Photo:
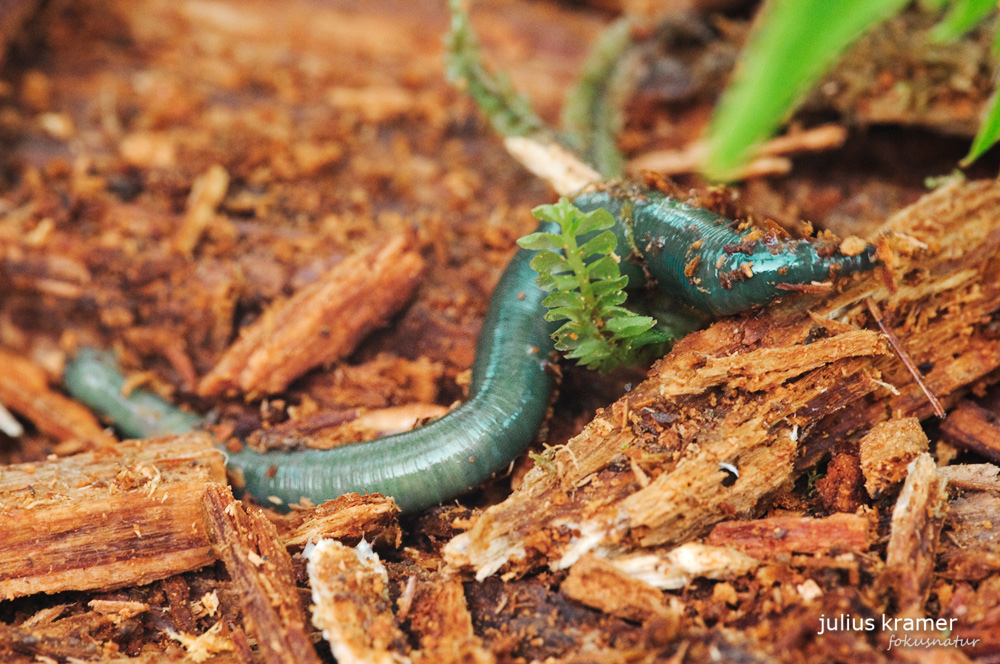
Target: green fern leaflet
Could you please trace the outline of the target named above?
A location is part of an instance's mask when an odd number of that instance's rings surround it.
[[[606,372],[623,365],[636,364],[650,351],[660,350],[669,337],[661,331],[653,328],[656,322],[652,317],[637,315],[622,305],[627,297],[624,290],[628,278],[620,273],[616,251],[617,239],[609,229],[616,223],[611,214],[602,208],[585,214],[563,197],[557,204],[540,206],[533,210],[535,218],[558,225],[559,233],[536,232],[517,241],[522,248],[539,251],[530,264],[539,273],[538,286],[550,293],[543,303],[548,309],[546,321],[567,321],[553,335],[555,347],[587,368]]]

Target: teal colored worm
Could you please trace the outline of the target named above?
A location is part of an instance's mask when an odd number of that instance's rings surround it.
[[[544,321],[543,293],[535,283],[537,275],[528,263],[535,252],[522,249],[515,254],[494,291],[478,342],[469,399],[446,416],[414,431],[332,449],[258,453],[248,448],[228,456],[227,465],[237,491],[250,494],[262,503],[285,506],[306,498],[317,504],[349,492],[378,493],[393,497],[404,512],[413,513],[458,496],[508,468],[532,441],[545,418],[554,381],[548,366],[553,347],[551,335],[556,325]],[[692,207],[655,191],[607,189],[581,194],[573,203],[584,211],[607,208],[617,219],[618,252],[629,259],[621,264],[632,285],[654,284],[665,294],[709,314],[727,315],[761,305],[782,293],[782,284],[805,284],[872,268],[877,263],[871,245],[858,255],[845,256],[832,244],[778,238],[771,234],[738,229],[732,221],[707,210]],[[135,437],[186,432],[197,426],[197,417],[178,414],[173,406],[138,389],[128,400],[108,395],[121,391],[121,375],[95,352],[82,352],[66,367],[66,385],[73,397],[112,417],[123,434]],[[141,403],[136,413],[128,405],[134,400]],[[159,401],[159,410],[150,407],[150,398]],[[538,230],[555,230],[544,223]]]

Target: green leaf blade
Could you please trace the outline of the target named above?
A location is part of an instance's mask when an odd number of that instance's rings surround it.
[[[931,40],[938,43],[956,40],[981,22],[997,5],[996,0],[955,0],[947,14],[931,31],[929,36]]]
[[[796,103],[828,68],[839,54],[865,31],[889,17],[906,4],[904,0],[769,0],[762,10],[734,81],[724,95],[711,121],[708,138],[709,154],[704,167],[706,175],[717,180],[733,179],[753,155],[755,149],[779,127]]]
[[[988,109],[981,123],[968,154],[961,160],[960,165],[964,167],[974,162],[1000,139],[1000,93],[995,91],[988,103]]]

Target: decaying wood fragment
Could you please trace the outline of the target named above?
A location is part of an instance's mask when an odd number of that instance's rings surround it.
[[[411,430],[418,425],[444,416],[450,410],[446,407],[427,403],[415,403],[371,410],[353,408],[325,411],[304,417],[290,420],[268,428],[255,431],[247,440],[248,445],[261,451],[280,449],[284,450],[306,447],[326,449],[346,444],[370,440]]]
[[[889,420],[876,424],[859,442],[861,468],[865,478],[865,486],[869,496],[876,497],[902,482],[906,476],[909,463],[919,455],[927,451],[929,441],[916,417]]]
[[[418,637],[420,648],[410,654],[415,664],[492,664],[496,658],[473,631],[472,617],[468,609],[461,578],[447,572],[433,572],[416,584],[413,598],[407,616],[409,620],[409,631]]]
[[[675,590],[683,588],[697,578],[703,578],[717,580],[730,579],[755,569],[759,564],[758,560],[734,548],[723,546],[715,546],[694,542],[690,542],[671,549],[656,548],[646,552],[632,553],[608,559],[608,562],[624,573],[655,588],[666,590]]]
[[[707,539],[707,543],[716,546],[730,546],[757,558],[765,558],[784,553],[815,553],[860,552],[868,550],[872,540],[869,535],[871,523],[866,516],[859,514],[838,513],[828,517],[820,518],[784,516],[747,521],[727,521],[716,524]]]
[[[388,576],[383,564],[364,541],[353,549],[333,540],[321,540],[306,551],[313,602],[313,625],[322,631],[336,660],[341,664],[390,663],[411,662],[405,654],[405,637],[395,622],[388,594]]]
[[[592,555],[585,555],[570,568],[569,574],[560,587],[561,592],[575,600],[614,616],[641,623],[651,620],[659,620],[671,625],[670,632],[675,632],[679,624],[679,615],[666,604],[662,591],[643,581],[629,575],[610,562]]]
[[[211,485],[204,496],[204,511],[215,549],[225,565],[240,599],[243,618],[248,635],[255,639],[260,659],[267,664],[316,664],[320,662],[306,628],[306,617],[295,583],[295,577],[290,556],[278,537],[276,529],[259,510],[245,511],[241,502],[234,500],[231,489],[223,485]]]
[[[893,510],[890,537],[887,549],[886,567],[879,580],[880,585],[892,592],[897,612],[900,617],[922,617],[932,582],[939,536],[947,511],[947,483],[938,474],[933,458],[924,452],[909,463],[907,477]]]
[[[205,433],[123,443],[113,448],[50,461],[7,466],[0,469],[0,597],[9,598],[33,593],[91,589],[109,589],[147,583],[212,563],[215,558],[202,518],[201,499],[210,483],[226,481],[222,456]]]
[[[394,500],[377,494],[363,496],[358,494],[347,494],[312,508],[294,511],[285,518],[289,532],[284,537],[285,546],[300,547],[310,542],[317,542],[321,539],[335,539],[352,547],[363,539],[369,542],[382,541],[398,547],[400,543],[401,533],[397,519],[400,511]]]
[[[960,464],[938,468],[939,475],[948,482],[949,486],[980,491],[989,491],[1000,493],[1000,467],[993,464],[984,463],[982,464]]]
[[[941,430],[947,441],[957,446],[974,452],[994,462],[1000,462],[1000,418],[993,412],[968,401],[962,401],[945,419],[941,425]]]
[[[884,322],[904,342],[913,361],[925,369],[926,383],[946,404],[979,381],[988,381],[1000,364],[1000,340],[994,326],[1000,307],[1000,185],[993,182],[949,183],[892,217],[884,229],[908,237],[894,270],[898,287],[891,292],[878,272],[853,277],[824,294],[803,294],[741,317],[726,318],[684,339],[651,372],[648,379],[598,416],[557,454],[558,476],[536,467],[506,501],[485,511],[470,530],[455,537],[444,550],[450,563],[474,568],[482,578],[506,566],[514,574],[542,565],[566,569],[587,552],[610,558],[634,547],[681,543],[703,534],[719,520],[751,514],[771,492],[821,459],[832,448],[891,418],[924,417],[934,412],[925,395],[895,355],[888,353],[864,300],[870,297],[878,306]],[[735,465],[741,476],[728,487],[721,462]],[[651,481],[640,483],[630,461],[635,461]]]
[[[1000,512],[1000,496],[992,493],[978,492],[953,500],[949,505],[947,520],[947,531],[941,538],[942,549],[938,561],[948,564],[948,573],[952,578],[969,580],[978,582],[1000,571],[1000,521],[997,517]]]
[[[419,281],[425,262],[414,248],[412,236],[400,235],[384,244],[359,252],[330,269],[317,281],[303,288],[288,300],[275,303],[253,324],[242,331],[240,337],[228,350],[213,370],[203,377],[197,389],[202,396],[211,396],[239,391],[251,396],[279,392],[308,370],[343,357],[351,352],[367,333],[384,324],[409,298]]]
[[[180,227],[173,239],[173,249],[179,253],[190,256],[202,234],[215,217],[216,209],[224,198],[229,184],[229,173],[220,165],[214,164],[202,175],[195,180],[189,196],[187,212]]]
[[[852,513],[867,502],[864,487],[864,480],[858,455],[851,453],[841,453],[834,456],[827,465],[826,474],[815,482],[815,488],[825,511],[832,513],[837,512]]]
[[[104,430],[91,412],[78,403],[56,392],[50,388],[44,371],[29,360],[11,352],[0,349],[0,402],[32,422],[37,429],[61,441],[68,442],[76,441],[82,446],[93,448],[107,447],[116,444],[116,439]]]

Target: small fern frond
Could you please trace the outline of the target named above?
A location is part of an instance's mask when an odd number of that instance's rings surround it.
[[[657,322],[651,317],[637,315],[622,306],[627,297],[624,290],[628,280],[620,271],[616,253],[617,239],[609,229],[616,223],[611,214],[602,208],[585,214],[564,198],[555,204],[536,207],[533,212],[537,219],[555,224],[560,232],[535,232],[517,241],[521,247],[537,251],[530,265],[539,273],[538,286],[550,293],[542,303],[547,307],[546,321],[567,321],[553,335],[556,348],[588,368],[606,372],[623,365],[637,364],[652,352],[661,352],[669,336],[653,327]]]

